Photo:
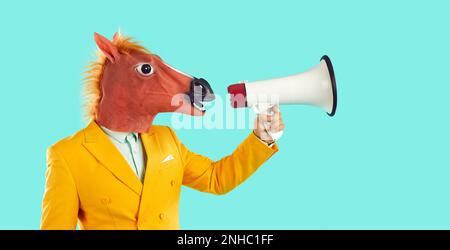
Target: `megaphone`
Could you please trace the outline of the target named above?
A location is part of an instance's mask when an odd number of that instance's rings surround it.
[[[234,108],[247,107],[252,107],[256,113],[260,114],[269,113],[273,106],[279,104],[283,105],[288,104],[299,104],[316,106],[321,108],[327,112],[329,116],[334,116],[337,108],[337,92],[335,76],[331,61],[326,54],[321,59],[319,64],[305,72],[285,77],[258,81],[247,83],[239,83],[228,86],[228,92],[231,96],[231,104]],[[275,140],[280,138],[283,131],[276,133],[267,132]]]

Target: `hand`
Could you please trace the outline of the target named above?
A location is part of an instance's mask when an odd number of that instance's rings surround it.
[[[275,143],[273,139],[267,131],[269,131],[273,133],[284,130],[285,126],[282,120],[281,113],[278,105],[271,107],[271,111],[267,112],[272,115],[264,114],[258,114],[256,118],[253,132],[258,138],[269,144]]]

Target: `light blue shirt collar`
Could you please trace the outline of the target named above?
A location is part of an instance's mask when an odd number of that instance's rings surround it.
[[[135,142],[138,138],[138,134],[133,132],[123,132],[113,131],[109,129],[102,126],[101,125],[102,130],[109,136],[113,138],[115,140],[121,143],[125,143],[126,141],[127,136],[132,135],[132,136]]]

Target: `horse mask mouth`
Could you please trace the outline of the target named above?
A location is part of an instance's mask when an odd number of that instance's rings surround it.
[[[198,110],[203,112],[207,111],[206,110],[204,106],[204,102],[210,102],[214,100],[215,96],[212,89],[210,85],[205,79],[201,78],[196,78],[194,77],[191,82],[190,85],[190,89],[188,93],[186,93],[189,97],[192,106]]]

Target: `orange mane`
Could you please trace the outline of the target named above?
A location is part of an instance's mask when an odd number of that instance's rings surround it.
[[[102,93],[100,83],[104,69],[106,58],[101,51],[97,51],[97,60],[90,62],[85,73],[83,95],[85,118],[88,120],[95,119],[98,113],[98,109],[99,103],[102,97]],[[137,51],[147,53],[152,53],[138,43],[133,41],[132,37],[124,37],[118,32],[113,41],[113,42],[121,54],[127,54],[131,51]]]

